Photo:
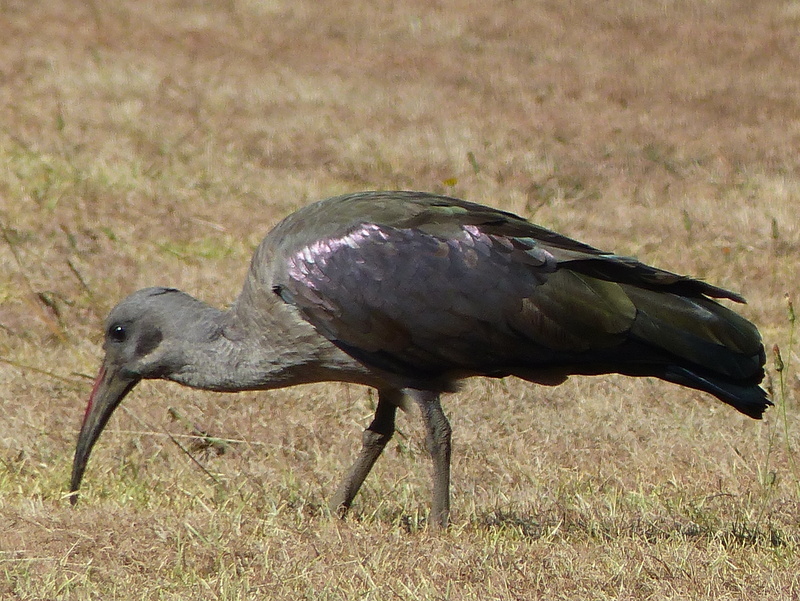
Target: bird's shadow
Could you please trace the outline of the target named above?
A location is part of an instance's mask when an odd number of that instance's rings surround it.
[[[618,520],[612,519],[604,520],[552,509],[535,515],[501,509],[495,509],[476,516],[471,522],[471,526],[478,530],[506,532],[526,539],[570,542],[579,539],[609,542],[626,538],[635,538],[650,544],[676,540],[713,541],[721,542],[725,547],[741,547],[763,545],[772,548],[784,547],[792,542],[780,527],[770,523],[755,524],[738,521],[716,524],[704,524],[682,517],[654,516],[649,517],[639,516]]]

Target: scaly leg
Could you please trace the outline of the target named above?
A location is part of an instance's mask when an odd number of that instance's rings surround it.
[[[334,495],[329,506],[332,511],[340,517],[344,517],[354,498],[374,464],[393,435],[395,427],[395,418],[397,407],[402,403],[403,392],[395,389],[379,390],[378,403],[374,419],[362,435],[362,447],[358,457],[353,464]]]
[[[426,426],[428,447],[433,463],[433,483],[432,508],[428,523],[435,528],[444,528],[448,527],[450,506],[449,493],[451,446],[451,427],[442,409],[438,393],[426,391],[408,389],[407,392],[419,405]]]

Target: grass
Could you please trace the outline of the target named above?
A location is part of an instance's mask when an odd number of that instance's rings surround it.
[[[800,474],[798,456],[796,324],[786,302],[798,298],[798,55],[795,40],[800,13],[793,2],[612,1],[603,3],[343,2],[323,8],[312,2],[177,3],[161,0],[114,3],[58,0],[46,3],[5,2],[0,7],[0,379],[0,597],[12,599],[788,599],[800,596]],[[475,379],[444,401],[454,429],[453,529],[443,534],[425,530],[430,468],[417,415],[401,416],[397,435],[371,475],[346,521],[331,520],[325,506],[352,457],[376,402],[365,388],[333,384],[235,396],[195,392],[167,383],[145,383],[124,401],[92,455],[80,504],[72,509],[65,495],[77,429],[100,358],[102,319],[121,296],[143,286],[171,284],[223,307],[237,295],[252,249],[276,220],[310,201],[348,191],[395,187],[438,191],[512,210],[581,240],[740,291],[750,300],[740,311],[760,326],[769,355],[769,380],[776,405],[762,423],[748,420],[704,395],[659,382],[618,377],[574,378],[557,388]]]

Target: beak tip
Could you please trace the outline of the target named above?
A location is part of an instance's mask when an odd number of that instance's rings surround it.
[[[105,361],[101,368],[92,390],[78,437],[73,464],[70,484],[69,497],[71,505],[76,506],[79,495],[78,490],[81,483],[89,456],[94,445],[114,410],[140,379],[125,375],[121,376],[116,368],[108,370]]]

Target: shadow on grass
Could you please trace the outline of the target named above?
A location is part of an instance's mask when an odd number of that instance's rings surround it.
[[[651,544],[672,541],[718,542],[726,548],[756,546],[775,549],[798,546],[800,537],[783,526],[771,523],[756,525],[745,520],[733,520],[724,521],[718,518],[710,519],[704,523],[694,520],[655,516],[649,519],[640,516],[616,520],[603,520],[567,511],[551,511],[535,516],[512,511],[496,509],[477,518],[474,524],[477,528],[496,531],[514,531],[525,538],[535,540],[550,540],[573,541],[577,539],[590,539],[610,542],[621,539],[639,539]]]

